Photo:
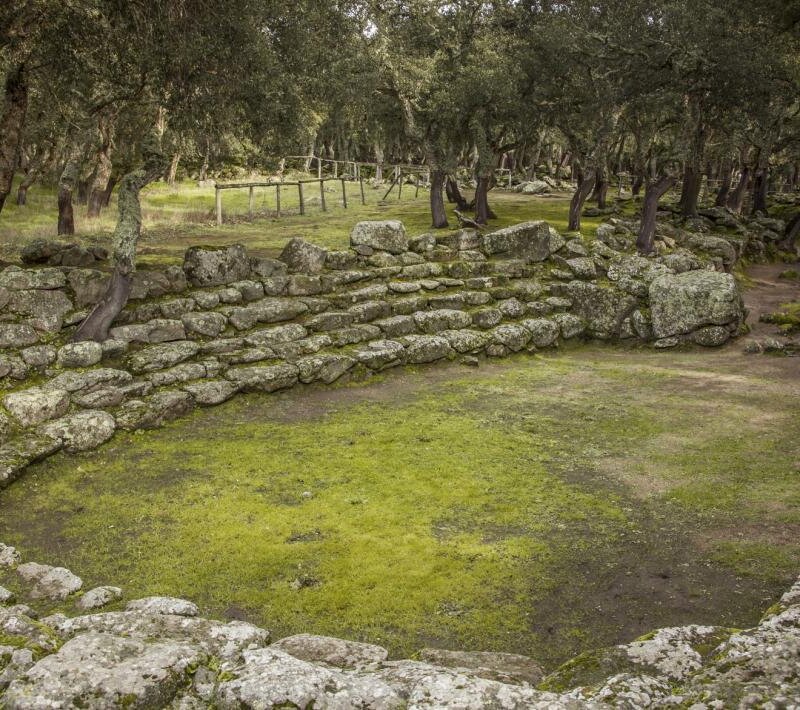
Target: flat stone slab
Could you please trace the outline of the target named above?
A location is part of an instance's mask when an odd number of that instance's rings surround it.
[[[199,608],[193,603],[184,599],[169,597],[147,597],[141,599],[133,600],[128,603],[126,607],[126,611],[143,611],[160,614],[166,614],[191,617],[196,617],[199,613]]]
[[[376,645],[352,641],[331,637],[306,634],[299,634],[281,639],[272,644],[271,648],[277,648],[299,659],[311,662],[322,663],[339,668],[358,668],[373,663],[385,661],[388,656],[388,651],[384,648]]]

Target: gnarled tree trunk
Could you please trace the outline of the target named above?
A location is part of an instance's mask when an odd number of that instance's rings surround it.
[[[579,169],[577,173],[578,185],[570,203],[568,231],[579,231],[581,227],[581,214],[583,206],[593,189],[595,182],[595,170],[590,170],[585,173]]]
[[[448,221],[445,209],[443,195],[443,185],[446,178],[444,171],[439,169],[431,171],[430,204],[432,219],[432,227],[437,229],[449,227]]]
[[[658,205],[660,199],[676,182],[676,177],[664,175],[654,181],[649,181],[646,187],[639,233],[636,242],[637,250],[645,256],[654,252],[654,238]]]
[[[702,169],[696,165],[688,162],[684,170],[682,190],[679,204],[682,216],[687,217],[692,217],[697,216],[698,201],[702,182]]]
[[[166,176],[166,182],[170,187],[174,187],[176,180],[178,166],[181,158],[181,152],[177,152],[173,154]],[[310,168],[310,157],[306,162],[306,172],[308,172]],[[313,152],[313,143],[311,149]]]
[[[69,157],[61,175],[58,188],[58,224],[57,231],[58,235],[71,235],[75,233],[73,202],[73,195],[78,179],[79,166],[78,151],[74,149]]]
[[[95,156],[96,163],[88,191],[88,202],[87,217],[92,218],[99,217],[102,208],[105,204],[105,190],[112,172],[111,154],[113,142],[113,122],[103,117],[98,124],[98,129],[100,140]]]
[[[24,206],[27,202],[27,194],[28,190],[44,172],[45,168],[51,161],[54,147],[50,145],[38,153],[33,160],[29,162],[25,175],[18,186],[16,202],[18,206]]]
[[[728,198],[732,181],[732,167],[726,159],[721,168],[721,183],[716,195],[715,206],[720,207],[726,207]]]
[[[488,220],[496,218],[496,214],[491,209],[488,202],[488,193],[490,186],[491,176],[485,175],[479,175],[477,178],[477,187],[475,195],[475,221],[479,224],[487,224]]]
[[[752,214],[760,213],[768,215],[767,199],[767,195],[769,179],[769,167],[764,165],[759,165],[754,174],[751,211]]]
[[[461,193],[457,180],[454,176],[448,176],[446,180],[445,189],[448,201],[448,202],[456,204],[458,211],[464,211],[469,209],[469,205]]]
[[[640,195],[641,189],[644,182],[644,176],[640,173],[636,173],[633,178],[631,190],[632,197],[636,197]]]
[[[593,193],[589,200],[596,201],[599,209],[606,209],[607,203],[608,182],[605,169],[602,169],[597,171]]]
[[[19,158],[28,103],[28,85],[25,65],[21,64],[7,73],[5,85],[3,111],[0,117],[0,211],[2,211],[6,198],[11,191],[13,178]]]
[[[163,174],[166,166],[160,148],[158,139],[151,139],[144,148],[145,156],[145,166],[125,175],[120,182],[118,197],[119,213],[114,235],[114,270],[106,292],[77,330],[73,337],[74,342],[90,340],[101,341],[107,339],[110,326],[127,302],[135,269],[136,250],[141,230],[141,211],[139,195],[142,188]]]
[[[750,176],[751,170],[749,166],[745,165],[742,168],[739,180],[736,187],[728,198],[727,207],[737,213],[741,213],[745,195]]]

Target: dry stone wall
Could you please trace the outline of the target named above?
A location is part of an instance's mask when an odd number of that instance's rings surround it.
[[[269,392],[311,382],[331,383],[342,377],[362,377],[395,366],[457,359],[476,365],[479,358],[549,348],[575,338],[641,341],[668,348],[686,340],[706,346],[721,345],[741,330],[744,314],[735,279],[726,271],[757,233],[729,239],[661,226],[660,257],[647,259],[633,254],[634,225],[613,219],[598,230],[598,239],[565,238],[544,221],[528,222],[487,234],[470,230],[409,238],[400,222],[363,222],[354,227],[349,250],[329,251],[299,239],[290,241],[278,260],[249,256],[243,246],[189,248],[182,267],[136,273],[130,302],[114,323],[106,342],[70,343],[70,335],[105,290],[109,274],[81,267],[4,268],[0,280],[0,487],[17,477],[29,463],[62,449],[80,451],[95,448],[118,430],[156,427],[196,406],[218,405],[238,392]]]

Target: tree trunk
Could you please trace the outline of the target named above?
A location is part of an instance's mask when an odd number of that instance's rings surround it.
[[[207,180],[207,176],[209,164],[209,142],[210,141],[206,140],[206,149],[204,155],[203,162],[200,170],[199,181],[203,182]]]
[[[57,231],[58,235],[71,235],[75,233],[73,205],[73,194],[78,178],[78,151],[74,150],[69,157],[59,180],[58,195],[58,224]]]
[[[638,252],[643,255],[648,255],[654,252],[654,238],[658,205],[660,198],[676,183],[676,178],[669,176],[663,176],[653,182],[648,182],[646,187],[639,233],[636,244]]]
[[[491,176],[478,176],[477,181],[477,187],[475,195],[475,220],[479,225],[487,224],[489,219],[495,219],[496,215],[489,206],[488,198]]]
[[[732,179],[732,168],[726,160],[721,169],[721,184],[716,196],[715,202],[715,206],[720,207],[725,207],[729,196]]]
[[[42,174],[52,158],[53,152],[53,146],[49,145],[48,147],[38,152],[34,159],[29,161],[25,175],[18,186],[16,202],[17,206],[25,206],[27,202],[27,194],[28,190],[38,179]]]
[[[89,187],[91,183],[93,174],[85,179],[79,179],[77,182],[77,203],[81,205],[86,205],[88,202]]]
[[[637,172],[634,177],[632,183],[631,191],[632,197],[637,197],[640,195],[642,184],[643,186],[644,180],[642,173]]]
[[[179,163],[181,156],[180,151],[173,154],[166,176],[166,182],[170,187],[174,187]],[[310,158],[307,162],[309,166],[305,169],[307,173],[309,170],[310,164]],[[313,151],[313,144],[312,149]]]
[[[679,203],[682,217],[688,218],[697,216],[697,212],[699,195],[702,183],[702,170],[691,163],[687,163],[684,171],[682,191]]]
[[[376,182],[381,182],[383,179],[383,164],[385,157],[383,146],[375,142],[374,149],[375,156],[376,162],[376,171],[375,178]]]
[[[736,187],[733,192],[728,196],[727,207],[737,213],[741,213],[745,194],[750,177],[751,170],[749,166],[745,165],[742,168],[739,180]]]
[[[135,269],[136,250],[141,230],[141,211],[139,195],[142,188],[163,174],[166,167],[157,141],[150,139],[143,150],[145,154],[145,166],[125,175],[120,182],[118,197],[119,213],[114,235],[114,270],[108,287],[104,295],[77,329],[73,337],[73,341],[83,341],[92,340],[100,342],[107,339],[110,326],[127,302]]]
[[[767,199],[767,195],[769,179],[769,167],[761,166],[754,172],[751,213],[754,215],[759,212],[764,215],[768,215]]]
[[[446,181],[445,188],[448,202],[456,204],[458,210],[463,211],[468,210],[470,207],[466,200],[461,193],[456,178],[453,176],[448,176]]]
[[[111,199],[112,194],[115,187],[118,181],[118,174],[113,171],[106,185],[104,190],[103,201],[105,207],[109,206]]]
[[[101,210],[105,203],[105,191],[112,172],[112,165],[110,157],[111,149],[111,143],[109,138],[109,142],[99,147],[97,154],[97,162],[89,191],[87,215],[90,218],[95,218],[100,216]]]
[[[592,201],[596,201],[599,209],[606,209],[607,205],[608,180],[607,179],[605,170],[598,170],[595,180],[593,193],[590,199]]]
[[[443,195],[443,184],[446,178],[445,173],[441,170],[432,170],[431,175],[430,198],[430,204],[432,219],[432,227],[437,229],[449,227],[448,221],[445,209]]]
[[[21,64],[7,74],[5,85],[3,111],[0,117],[0,213],[11,189],[14,174],[19,158],[28,103],[28,86],[25,65]]]
[[[595,184],[595,170],[590,170],[586,173],[578,172],[578,186],[572,198],[570,205],[568,231],[580,231],[581,225],[581,214],[583,207]]]

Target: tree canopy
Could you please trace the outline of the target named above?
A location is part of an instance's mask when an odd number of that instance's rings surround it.
[[[579,230],[581,210],[590,193],[602,209],[612,177],[630,175],[634,195],[645,189],[639,249],[652,249],[651,223],[660,197],[673,186],[680,186],[680,210],[688,219],[696,214],[703,179],[715,180],[717,204],[741,211],[749,194],[749,210],[766,212],[770,185],[800,185],[800,5],[782,0],[685,1],[681,0],[432,0],[146,0],[20,0],[0,8],[0,62],[4,93],[0,125],[0,211],[11,190],[13,176],[21,173],[17,202],[38,179],[49,179],[59,184],[59,233],[72,233],[74,199],[85,199],[88,218],[99,214],[116,186],[120,191],[115,263],[122,275],[133,270],[138,226],[138,189],[160,177],[173,181],[179,168],[203,179],[212,170],[275,170],[282,155],[295,154],[373,163],[379,179],[383,163],[422,163],[430,170],[432,226],[447,227],[444,193],[463,209],[469,205],[459,192],[458,179],[473,181],[475,220],[482,225],[493,217],[488,198],[499,167],[512,167],[525,178],[570,176],[576,183],[569,227]]]

